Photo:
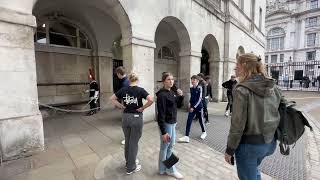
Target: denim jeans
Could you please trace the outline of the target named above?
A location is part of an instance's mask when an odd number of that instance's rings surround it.
[[[271,143],[267,144],[240,144],[236,150],[235,152],[235,156],[237,168],[238,176],[240,180],[261,180],[261,175],[259,170],[258,167],[266,156],[273,154],[276,148],[276,144],[277,144],[275,140],[274,139]]]
[[[176,137],[176,129],[175,131],[176,124],[171,124],[165,123],[165,128],[166,132],[170,135],[171,139],[171,141],[167,143],[165,143],[162,141],[162,137],[160,134],[160,143],[159,162],[159,172],[160,174],[164,174],[165,172],[170,173],[174,173],[176,172],[176,168],[177,167],[173,166],[169,169],[165,168],[167,167],[161,162],[167,159],[171,156]]]

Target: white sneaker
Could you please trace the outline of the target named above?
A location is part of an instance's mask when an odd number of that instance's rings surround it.
[[[173,173],[167,173],[167,175],[171,176],[177,179],[183,179],[183,175],[177,171]]]
[[[206,132],[203,132],[200,137],[200,138],[204,140],[206,138],[207,134]]]
[[[129,171],[131,172],[126,172],[127,175],[129,175],[133,173],[137,172],[141,170],[141,165],[137,165],[135,170]]]
[[[229,112],[227,110],[225,113],[226,118],[227,117],[229,116]]]
[[[125,140],[122,140],[121,143],[123,145],[125,145]]]
[[[179,138],[179,142],[184,143],[189,143],[190,140],[188,136],[184,136],[184,137]]]

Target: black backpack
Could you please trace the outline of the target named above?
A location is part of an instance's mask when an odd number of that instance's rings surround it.
[[[280,121],[280,122],[275,133],[275,137],[279,142],[280,149],[280,153],[283,155],[289,155],[290,151],[290,147],[289,145],[295,144],[298,139],[302,136],[305,130],[305,126],[309,127],[312,132],[313,130],[303,113],[304,112],[297,110],[294,106],[297,104],[293,101],[290,102],[286,103],[282,103],[279,105]]]

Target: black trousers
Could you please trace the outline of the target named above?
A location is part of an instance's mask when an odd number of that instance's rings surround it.
[[[98,108],[97,107],[96,99],[93,99],[90,103],[90,109],[93,109],[95,110],[91,110],[89,111],[95,113],[97,109],[94,108]]]
[[[229,108],[231,114],[232,111],[232,108],[233,98],[232,94],[227,94],[228,102],[227,106],[226,107],[226,112]]]

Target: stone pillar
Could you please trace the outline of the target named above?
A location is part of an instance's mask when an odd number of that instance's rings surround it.
[[[36,21],[34,16],[20,13],[12,10],[1,8],[0,17],[0,57],[1,61],[0,72],[0,81],[1,83],[0,94],[0,154],[5,161],[15,156],[27,154],[44,149],[44,144],[43,121],[38,106],[38,94],[37,89],[35,56],[34,45],[34,29],[36,26]]]
[[[184,93],[185,98],[184,99],[184,105],[186,108],[189,102],[190,95],[191,79],[190,79],[192,75],[198,75],[196,74],[200,73],[201,58],[201,53],[199,52],[192,52],[188,51],[190,52],[182,52],[179,54],[180,58],[179,59],[180,63],[179,70],[180,84],[178,88],[180,88]]]
[[[97,58],[98,58],[97,68],[98,70],[98,81],[100,88],[100,105],[101,109],[105,109],[114,107],[110,104],[109,99],[109,98],[113,93],[113,63],[112,56],[110,53],[106,56],[99,55]]]
[[[224,79],[223,74],[225,72],[224,61],[223,61],[219,59],[214,59],[214,60],[210,62],[210,69],[214,74],[213,73],[213,78],[211,78],[212,82],[212,87],[213,99],[215,102],[219,102],[222,101],[223,97],[224,88],[222,87],[223,79]]]
[[[144,40],[132,37],[133,38],[123,39],[121,43],[123,54],[123,63],[128,73],[133,72],[137,73],[139,80],[139,86],[144,88],[149,94],[155,98],[154,85],[154,55],[155,43],[152,41]],[[144,113],[144,121],[150,121],[155,119],[155,102],[152,106],[147,109]]]

